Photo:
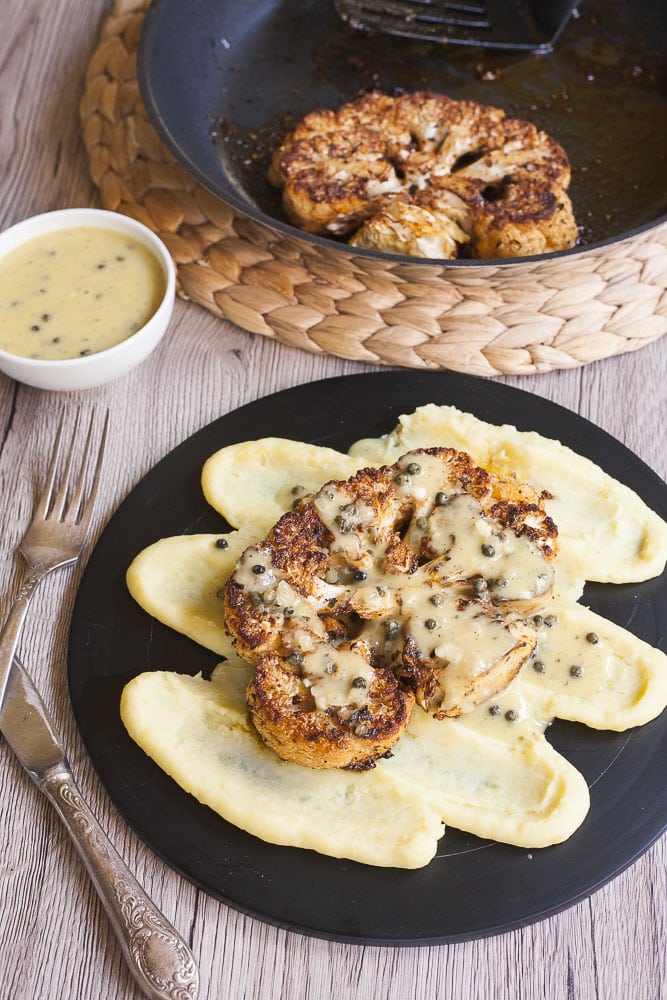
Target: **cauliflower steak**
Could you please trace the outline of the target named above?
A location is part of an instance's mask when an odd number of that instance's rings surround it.
[[[393,98],[375,91],[343,106],[338,111],[322,110],[307,114],[274,153],[269,170],[269,182],[282,189],[283,206],[290,221],[308,232],[348,237],[353,246],[426,258],[501,258],[538,254],[571,247],[579,235],[567,189],[570,182],[570,165],[565,151],[555,140],[529,122],[507,117],[502,109],[422,91]]]
[[[262,738],[281,758],[316,768],[366,768],[388,753],[406,728],[415,701],[438,718],[459,716],[504,690],[535,649],[537,635],[526,617],[545,604],[553,586],[557,528],[544,510],[544,496],[514,478],[493,476],[475,465],[468,454],[444,447],[412,451],[390,466],[363,469],[347,481],[331,481],[283,515],[263,541],[245,550],[224,589],[225,625],[239,654],[256,668],[246,691],[251,717]]]

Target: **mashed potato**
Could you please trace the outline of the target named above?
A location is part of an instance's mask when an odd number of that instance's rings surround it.
[[[384,438],[357,442],[346,456],[328,449],[272,438],[224,448],[206,462],[202,478],[206,499],[238,530],[225,535],[197,535],[163,539],[138,555],[127,572],[129,591],[147,612],[225,658],[209,681],[164,671],[142,674],[126,685],[120,710],[129,734],[175,781],[230,822],[263,839],[375,865],[415,868],[428,863],[447,824],[484,837],[532,849],[568,838],[584,820],[590,802],[585,780],[545,739],[545,729],[554,717],[578,721],[597,729],[623,730],[653,720],[667,705],[667,656],[577,603],[587,578],[616,583],[645,580],[662,572],[667,556],[667,525],[629,489],[559,443],[506,426],[496,427],[450,407],[425,406],[402,418],[396,430]],[[245,547],[260,538],[294,501],[332,478],[345,478],[364,465],[389,463],[408,450],[438,444],[468,451],[477,463],[502,476],[511,473],[554,495],[547,508],[560,527],[556,585],[547,610],[552,623],[540,627],[537,653],[500,697],[459,718],[439,721],[416,709],[392,757],[368,772],[312,771],[281,760],[261,743],[246,714],[245,689],[251,669],[234,654],[222,620],[219,593]]]

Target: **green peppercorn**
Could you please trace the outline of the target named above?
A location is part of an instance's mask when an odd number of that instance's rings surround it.
[[[418,463],[414,462],[410,462],[407,466],[406,470],[409,475],[413,476],[417,475],[421,473],[421,467]]]
[[[436,593],[430,596],[430,601],[433,605],[438,607],[443,605],[444,601],[444,594]]]
[[[532,664],[533,668],[537,673],[542,674],[545,672],[545,665],[543,661],[539,660],[535,660]]]
[[[549,628],[553,627],[557,622],[557,617],[551,613],[544,618],[544,625]]]
[[[288,660],[291,664],[295,666],[299,666],[303,664],[304,660],[303,654],[299,651],[294,651],[288,656]]]
[[[361,582],[367,580],[367,573],[362,570],[355,570],[353,576],[355,581]]]
[[[353,688],[366,688],[367,684],[366,680],[362,676],[358,676],[353,679],[351,686]]]
[[[537,626],[539,627],[543,622],[543,618],[541,615],[537,614],[533,616],[533,623]]]
[[[491,716],[497,716],[501,713],[500,705],[494,704],[489,707],[488,711]]]
[[[284,616],[287,617],[292,617],[295,613],[295,612],[294,608],[288,607],[287,606],[284,610]]]
[[[481,545],[482,554],[487,557],[493,557],[495,554],[495,549],[493,545],[486,543]]]
[[[424,531],[428,528],[429,524],[428,518],[424,517],[419,517],[416,521],[416,525],[420,530]]]
[[[515,722],[518,718],[518,713],[514,710],[511,709],[505,712],[505,719],[509,722]]]
[[[594,632],[591,632],[586,635],[586,640],[591,644],[595,645],[599,644],[600,640],[598,635]]]
[[[386,638],[390,639],[396,637],[400,629],[400,625],[399,622],[393,619],[388,619],[384,624],[384,629]]]
[[[584,672],[583,666],[579,665],[574,665],[570,667],[569,672],[571,677],[578,678],[582,676]]]
[[[436,628],[437,626],[437,622],[433,619],[428,619],[424,622],[425,626],[428,630],[432,630]]]
[[[304,487],[300,484],[295,484],[291,490],[292,495],[297,496],[304,492]]]
[[[266,572],[266,568],[263,565],[257,564],[252,567],[252,572],[256,575],[261,575]]]
[[[478,576],[473,579],[472,584],[474,592],[479,596],[485,593],[488,588],[488,583],[482,576]]]
[[[436,506],[445,506],[448,502],[448,495],[441,491],[435,494],[435,502]]]
[[[394,481],[397,485],[402,486],[408,486],[410,483],[410,478],[408,474],[400,473],[395,477]]]
[[[220,549],[224,549],[228,548],[228,541],[224,538],[218,538],[215,542],[215,547]]]

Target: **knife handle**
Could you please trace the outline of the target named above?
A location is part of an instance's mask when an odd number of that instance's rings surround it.
[[[145,893],[114,848],[83,798],[68,767],[59,763],[33,779],[58,812],[86,867],[111,921],[130,969],[142,990],[152,1000],[196,1000],[199,987],[199,974],[194,956],[185,942]]]

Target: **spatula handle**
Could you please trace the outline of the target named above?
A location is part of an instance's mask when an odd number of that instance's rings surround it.
[[[107,912],[129,966],[140,987],[151,1000],[196,1000],[199,986],[199,975],[195,960],[186,943],[149,898],[119,856],[83,798],[67,766],[58,764],[34,780],[56,809],[81,856]]]

